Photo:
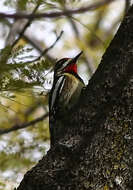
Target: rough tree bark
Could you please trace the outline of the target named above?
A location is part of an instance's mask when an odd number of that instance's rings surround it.
[[[18,190],[87,190],[85,189],[94,190],[132,190],[133,188],[133,6],[125,17],[118,31],[104,55],[100,64],[97,70],[91,79],[87,87],[82,94],[78,107],[71,113],[62,125],[58,120],[54,127],[58,128],[57,136],[60,143],[68,144],[66,145],[70,147],[65,149],[61,144],[58,144],[49,151],[37,165],[25,174],[24,178],[18,188]]]

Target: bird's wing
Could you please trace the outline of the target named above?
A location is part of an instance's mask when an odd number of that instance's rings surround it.
[[[56,79],[55,80],[53,84],[54,84],[51,90],[49,100],[49,108],[50,112],[55,112],[55,111],[57,108],[59,98],[63,87],[65,82],[65,77],[63,76],[61,76]]]

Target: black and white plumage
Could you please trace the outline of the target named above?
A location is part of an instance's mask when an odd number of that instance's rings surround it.
[[[80,96],[82,88],[85,86],[83,81],[77,73],[77,67],[76,62],[79,57],[81,54],[80,52],[76,57],[71,59],[69,58],[65,58],[60,60],[55,64],[54,73],[54,79],[53,84],[49,97],[49,118],[50,130],[51,140],[51,144],[54,144],[55,135],[56,133],[54,132],[55,130],[53,125],[55,120],[57,119],[61,119],[64,117],[65,117],[69,110],[75,106]]]

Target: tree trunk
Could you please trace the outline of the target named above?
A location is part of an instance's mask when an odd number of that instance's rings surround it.
[[[50,149],[46,156],[33,168],[25,174],[24,178],[17,190],[87,190],[85,189],[94,190],[133,190],[133,6],[125,17],[118,31],[104,55],[100,64],[97,70],[91,79],[88,86],[83,92],[77,108],[72,111],[67,119],[64,123],[57,121],[54,126],[57,130],[57,136],[59,143]]]

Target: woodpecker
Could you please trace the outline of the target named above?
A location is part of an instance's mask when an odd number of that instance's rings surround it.
[[[55,144],[55,138],[56,140],[55,134],[56,136],[55,130],[53,124],[55,120],[59,118],[61,120],[76,104],[80,96],[82,90],[85,86],[83,81],[77,72],[77,61],[82,53],[81,51],[80,53],[73,58],[63,58],[56,62],[54,69],[54,79],[52,88],[49,95],[49,121],[50,131],[51,141],[51,145]]]

